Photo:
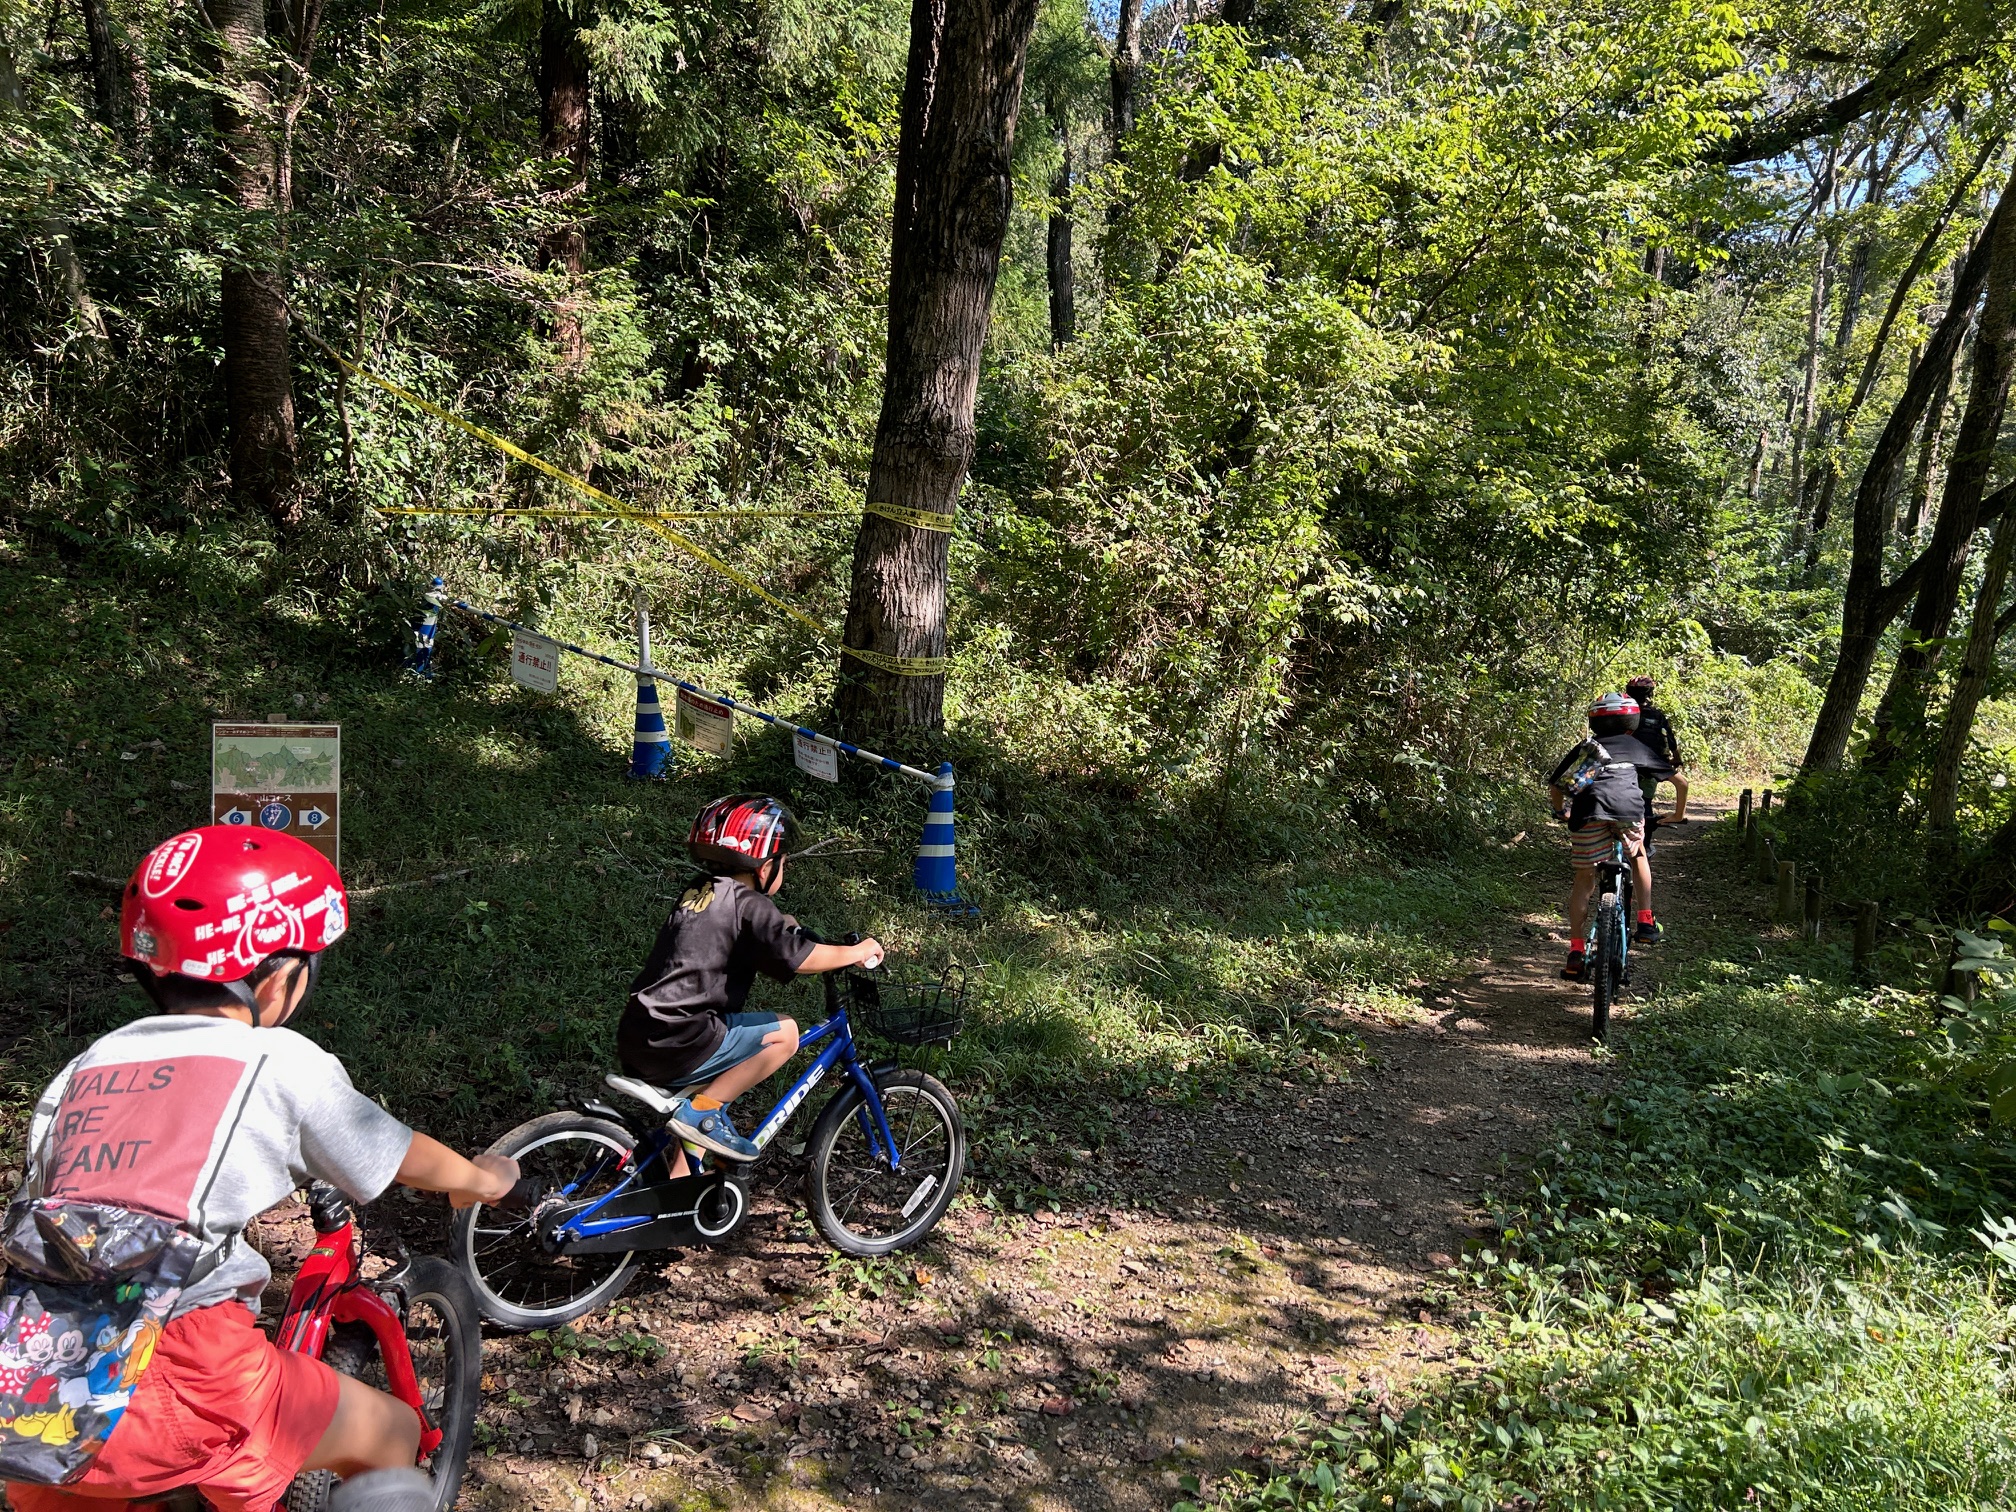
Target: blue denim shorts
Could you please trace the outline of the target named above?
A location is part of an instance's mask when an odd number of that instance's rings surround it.
[[[698,1067],[678,1079],[682,1086],[696,1086],[707,1082],[762,1052],[764,1039],[778,1028],[781,1022],[780,1015],[744,1012],[724,1015],[725,1031],[720,1044],[712,1055]]]

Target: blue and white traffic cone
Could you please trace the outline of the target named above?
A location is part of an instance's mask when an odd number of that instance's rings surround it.
[[[639,674],[637,684],[632,760],[628,775],[635,780],[661,777],[668,753],[669,737],[654,678]]]
[[[940,765],[915,859],[913,878],[916,889],[933,905],[964,915],[976,911],[958,892],[955,856],[954,815],[954,772],[950,761]]]
[[[431,680],[433,673],[432,662],[438,625],[443,605],[444,579],[435,575],[424,598],[426,606],[422,620],[415,630],[411,666],[416,676]]]

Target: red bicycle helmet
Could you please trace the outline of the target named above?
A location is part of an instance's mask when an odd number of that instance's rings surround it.
[[[717,873],[756,872],[762,889],[768,891],[774,865],[798,839],[799,828],[793,815],[781,801],[766,795],[741,794],[721,798],[700,811],[689,831],[687,846],[694,863]]]
[[[1641,704],[1648,702],[1655,690],[1655,683],[1652,677],[1640,674],[1628,680],[1625,686],[1626,695]]]
[[[1598,735],[1620,735],[1634,733],[1639,728],[1641,712],[1638,703],[1627,695],[1612,692],[1604,694],[1591,705],[1587,712],[1591,730]]]
[[[177,975],[220,986],[258,1014],[249,981],[277,955],[315,957],[347,932],[347,896],[338,870],[317,849],[289,835],[215,825],[182,832],[157,846],[138,865],[124,891],[120,929],[120,953],[155,976]]]

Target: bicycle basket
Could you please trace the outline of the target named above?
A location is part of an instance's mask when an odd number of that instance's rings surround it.
[[[880,977],[849,971],[842,979],[843,994],[852,1023],[860,1030],[899,1045],[917,1047],[950,1042],[963,1026],[969,984],[965,968],[954,964],[939,978]]]

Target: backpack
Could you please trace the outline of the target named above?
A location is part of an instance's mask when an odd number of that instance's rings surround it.
[[[1577,796],[1591,789],[1604,770],[1613,763],[1611,756],[1598,740],[1590,737],[1578,749],[1576,764],[1564,774],[1558,785],[1571,797]]]
[[[61,1486],[82,1478],[118,1423],[184,1288],[213,1269],[223,1252],[204,1256],[202,1242],[178,1223],[151,1213],[105,1204],[36,1197],[23,1192],[0,1224],[0,1461],[0,1479]]]

